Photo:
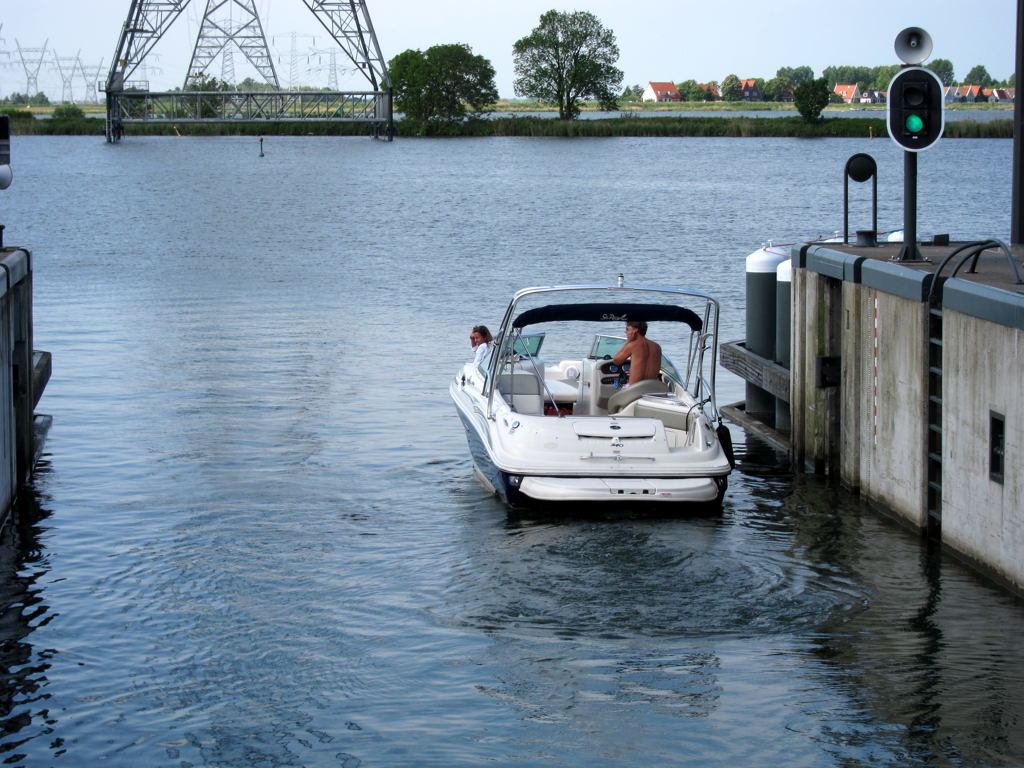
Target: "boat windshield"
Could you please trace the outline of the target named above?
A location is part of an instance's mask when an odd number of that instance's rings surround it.
[[[543,331],[539,333],[535,333],[517,334],[514,338],[514,345],[513,349],[516,354],[531,357],[537,357],[546,335]]]
[[[592,359],[601,359],[607,356],[612,358],[622,347],[627,340],[622,336],[617,336],[598,334],[593,339],[589,356]],[[662,369],[678,382],[684,382],[678,371],[666,354],[662,353]]]
[[[589,356],[592,359],[598,359],[602,358],[606,355],[613,356],[622,348],[626,341],[625,337],[597,334],[594,338]]]

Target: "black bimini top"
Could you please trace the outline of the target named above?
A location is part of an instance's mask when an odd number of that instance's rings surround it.
[[[703,324],[701,318],[693,311],[684,307],[674,305],[627,303],[579,303],[577,304],[557,304],[538,307],[522,312],[513,322],[513,327],[520,328],[544,322],[561,321],[600,321],[623,322],[628,320],[659,321],[671,321],[687,323],[694,331],[700,331]]]

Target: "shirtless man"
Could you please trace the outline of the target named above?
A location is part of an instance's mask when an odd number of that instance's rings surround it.
[[[632,401],[649,392],[664,392],[665,388],[659,377],[660,373],[662,353],[660,345],[646,338],[647,322],[640,320],[629,320],[626,324],[626,342],[613,359],[614,364],[621,365],[628,359],[630,363],[628,384],[610,397],[608,403],[608,413],[613,414],[621,410]]]
[[[630,360],[629,385],[633,385],[641,381],[659,378],[662,354],[660,345],[646,338],[647,326],[646,321],[635,321],[631,320],[626,322],[626,342],[613,359],[614,364],[621,365],[628,359]]]

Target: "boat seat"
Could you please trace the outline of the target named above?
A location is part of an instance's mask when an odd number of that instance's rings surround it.
[[[534,373],[524,372],[515,372],[510,374],[500,374],[498,378],[498,389],[508,402],[513,410],[520,413],[538,415],[543,413],[543,402],[539,379]]]
[[[626,388],[617,391],[608,398],[608,414],[618,413],[629,404],[649,393],[662,393],[667,391],[666,385],[659,379],[649,379],[633,384]]]
[[[682,406],[682,404],[661,398],[644,397],[635,402],[632,415],[638,417],[659,419],[665,427],[685,431],[689,430],[691,410]]]
[[[557,403],[573,403],[577,401],[579,397],[579,387],[578,382],[574,381],[565,380],[545,379],[545,386],[553,398]]]

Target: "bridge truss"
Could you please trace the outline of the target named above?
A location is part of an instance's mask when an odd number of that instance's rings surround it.
[[[299,121],[303,120],[364,122],[370,124],[374,136],[394,137],[394,127],[389,75],[364,0],[302,0],[369,84],[370,90],[341,92],[303,91],[194,91],[204,70],[218,54],[236,45],[271,86],[280,88],[253,0],[207,0],[204,16],[183,91],[152,93],[145,82],[132,80],[134,73],[191,0],[132,0],[106,82],[107,110],[106,135],[108,143],[120,141],[125,123],[157,122]],[[242,20],[224,19],[224,11],[241,13]]]

